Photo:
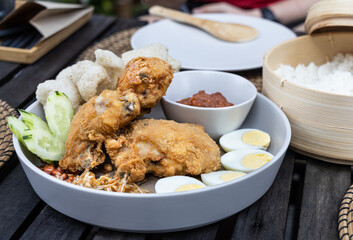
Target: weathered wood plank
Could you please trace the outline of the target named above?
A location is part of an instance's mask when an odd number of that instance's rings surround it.
[[[93,240],[119,240],[142,240],[149,239],[147,234],[139,233],[131,233],[125,232],[113,231],[101,228],[101,229],[98,230]]]
[[[18,71],[18,70],[22,68],[21,64],[15,63],[6,62],[0,61],[0,85],[4,84],[7,80],[11,78],[11,74],[12,75]]]
[[[338,233],[337,224],[340,204],[345,193],[351,183],[351,170],[350,166],[339,165],[328,163],[313,159],[309,159],[307,162],[302,202],[300,216],[298,239],[338,239]]]
[[[232,237],[235,225],[237,216],[237,214],[234,214],[234,215],[225,219],[221,221],[217,231],[216,239],[231,239],[231,237]]]
[[[303,189],[304,183],[306,163],[307,162],[302,160],[302,155],[297,153],[294,165],[292,180],[290,197],[288,210],[287,217],[285,235],[284,239],[290,240],[292,239],[296,239],[298,230],[299,222],[300,210],[301,206]]]
[[[100,37],[94,40],[89,47],[93,46],[93,45],[107,37],[108,37],[114,34],[122,31],[127,30],[134,27],[141,27],[145,25],[146,23],[142,21],[138,21],[137,19],[120,19],[113,25]],[[88,56],[86,52],[84,55],[85,57],[89,59],[94,59],[94,54],[92,51]],[[82,60],[81,56],[78,56],[78,59],[75,61]]]
[[[137,233],[133,233],[114,231],[103,229],[99,229],[95,235],[94,240],[113,239],[139,240],[149,239],[152,240],[173,239],[194,240],[201,239],[199,240],[206,239],[216,239],[218,229],[220,224],[218,223],[213,224],[202,227],[194,229],[176,232],[166,233],[155,233],[151,234]]]
[[[293,151],[288,150],[286,155],[280,168],[277,176],[273,184],[265,195],[260,199],[248,208],[239,213],[237,217],[232,239],[283,239],[284,237],[286,221],[290,192],[295,155]]]
[[[28,66],[16,77],[2,86],[0,88],[0,97],[14,107],[18,107],[23,102],[33,97],[38,84],[45,81],[45,80],[54,78],[57,74],[60,71],[73,59],[86,48],[90,41],[97,38],[101,34],[115,21],[115,19],[101,16],[94,16],[92,20],[83,27],[36,62]]]
[[[32,188],[20,164],[17,164],[13,170],[0,182],[0,201],[1,205],[0,212],[0,235],[2,239],[9,239],[16,231],[41,201],[35,193]]]
[[[219,223],[220,222],[201,227],[189,230],[176,232],[166,233],[157,234],[153,234],[150,239],[153,240],[171,240],[175,239],[176,240],[180,239],[187,240],[195,240],[212,239],[216,239],[218,228],[219,230]]]
[[[129,28],[146,25],[146,22],[140,21],[136,19],[119,19],[103,36],[103,38],[108,36],[114,33],[129,29]]]
[[[42,240],[52,239],[61,240],[59,239],[67,240],[74,239],[72,240],[80,239],[80,238],[84,232],[87,225],[81,222],[77,221],[58,212],[47,205],[40,213],[35,220],[25,232],[20,239],[33,239]]]

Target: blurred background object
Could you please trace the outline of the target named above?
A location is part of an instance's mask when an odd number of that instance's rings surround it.
[[[91,5],[95,7],[95,13],[98,14],[108,15],[115,16],[122,18],[136,17],[147,13],[150,6],[155,5],[159,5],[170,8],[177,9],[179,10],[181,5],[186,2],[184,0],[44,0],[47,1],[67,3],[76,3],[87,4]],[[0,0],[1,2],[6,0]]]
[[[14,9],[14,6],[15,0],[1,0],[0,3],[0,20],[1,20],[9,13]]]

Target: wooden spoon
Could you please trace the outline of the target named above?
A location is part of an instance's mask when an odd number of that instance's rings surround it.
[[[212,35],[222,40],[232,42],[236,42],[249,41],[257,37],[258,33],[254,28],[247,26],[239,24],[220,22],[198,18],[186,13],[159,6],[152,6],[149,10],[150,14],[164,17],[175,20],[179,22],[189,24],[193,26],[197,27],[206,31]]]

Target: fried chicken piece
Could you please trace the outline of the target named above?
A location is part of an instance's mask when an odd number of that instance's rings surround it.
[[[116,139],[116,134],[119,129],[127,125],[138,116],[142,115],[141,110],[146,111],[157,104],[165,93],[173,77],[173,72],[168,64],[164,61],[158,58],[137,58],[131,60],[127,65],[119,81],[118,90],[105,90],[97,97],[92,98],[80,108],[73,118],[66,143],[66,151],[63,159],[58,164],[63,168],[74,172],[93,168],[105,161],[105,155],[102,149],[104,141],[111,138]]]
[[[157,104],[166,92],[173,78],[173,70],[169,64],[163,60],[159,58],[153,57],[140,57],[130,60],[126,65],[124,73],[119,78],[117,85],[120,91],[131,90],[136,93],[140,102],[141,106],[141,115],[147,112]]]
[[[105,143],[106,151],[117,168],[116,175],[121,178],[126,174],[128,175],[128,180],[132,182],[142,181],[145,177],[145,173],[152,173],[156,176],[160,177],[164,177],[176,175],[197,175],[217,170],[221,167],[220,158],[220,151],[218,146],[209,136],[200,125],[181,123],[165,120],[146,119],[133,122],[125,134],[120,135],[117,139],[108,139]]]
[[[68,169],[73,172],[77,171],[81,171],[85,169],[91,169],[105,161],[105,155],[102,149],[102,145],[107,138],[116,137],[116,131],[130,123],[134,118],[140,114],[140,105],[136,94],[129,91],[124,92],[109,90],[105,90],[98,96],[92,98],[80,108],[78,112],[74,115],[66,143],[66,150],[64,158],[58,164],[64,169]]]

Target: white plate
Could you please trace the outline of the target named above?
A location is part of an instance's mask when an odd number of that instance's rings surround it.
[[[167,47],[171,56],[181,61],[183,69],[195,69],[212,70],[233,71],[254,69],[262,67],[263,63],[263,57],[267,50],[282,42],[296,37],[295,33],[283,25],[264,19],[246,16],[230,14],[198,14],[194,16],[202,18],[219,21],[237,23],[247,25],[256,29],[259,34],[257,38],[249,42],[235,43],[227,42],[217,39],[209,34],[197,28],[166,19],[144,26],[133,34],[130,42],[133,49],[141,48],[152,43],[161,43]]]

